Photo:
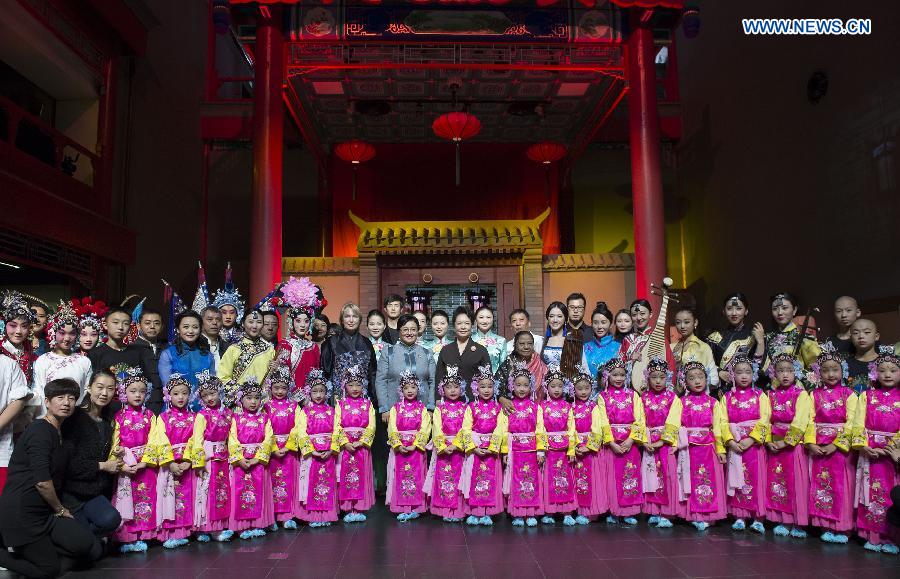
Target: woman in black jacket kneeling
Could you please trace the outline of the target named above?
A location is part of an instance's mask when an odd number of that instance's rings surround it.
[[[62,503],[73,513],[74,518],[98,537],[104,537],[115,531],[121,523],[120,514],[110,503],[115,477],[122,463],[119,459],[109,460],[113,434],[110,405],[116,394],[116,382],[113,374],[106,370],[98,370],[92,377],[83,403],[62,426],[63,445],[68,460],[63,487]]]

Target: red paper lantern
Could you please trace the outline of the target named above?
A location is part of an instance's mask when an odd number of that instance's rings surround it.
[[[460,144],[462,140],[471,138],[477,135],[481,129],[481,121],[475,116],[466,112],[450,112],[439,116],[433,123],[432,127],[435,134],[440,137],[453,141],[456,146],[456,185],[460,185]]]
[[[561,144],[553,142],[542,142],[531,145],[527,150],[526,153],[530,160],[546,165],[548,165],[561,159],[565,156],[567,151],[565,146]]]
[[[360,140],[352,140],[337,144],[334,149],[335,154],[343,160],[351,163],[353,167],[352,184],[352,199],[355,200],[356,196],[356,171],[359,164],[371,160],[375,155],[375,148],[370,144]]]
[[[561,144],[553,142],[541,142],[532,145],[526,150],[526,154],[530,160],[543,164],[545,168],[546,189],[546,195],[548,204],[552,204],[551,193],[550,165],[554,162],[558,161],[566,155],[567,151],[566,147]]]

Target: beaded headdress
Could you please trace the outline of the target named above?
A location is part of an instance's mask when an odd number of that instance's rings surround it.
[[[50,317],[47,327],[47,332],[48,342],[51,348],[56,347],[56,334],[58,330],[63,328],[67,325],[73,325],[76,329],[80,327],[78,317],[70,302],[66,302],[60,301],[57,311]]]
[[[444,399],[444,390],[445,386],[454,383],[461,388],[462,396],[465,397],[465,382],[459,374],[459,367],[456,365],[447,365],[445,374],[441,381],[438,384],[438,394],[441,399]]]
[[[177,373],[173,373],[165,385],[162,390],[163,394],[163,400],[166,404],[170,403],[172,389],[180,385],[187,387],[189,395],[192,389],[190,384],[185,375]]]
[[[403,398],[402,392],[405,385],[415,385],[418,389],[420,385],[420,381],[418,377],[412,370],[406,369],[400,374],[398,386],[398,394]]]
[[[223,399],[224,393],[224,386],[220,379],[214,374],[210,373],[209,369],[206,369],[199,373],[195,374],[198,382],[198,388],[192,397],[192,401],[199,400],[206,405],[202,400],[202,393],[209,391],[214,391],[219,395],[220,401],[219,409],[223,411],[226,405]]]
[[[601,372],[602,383],[605,387],[609,385],[609,379],[613,370],[622,369],[626,371],[626,376],[625,387],[629,386],[631,383],[631,364],[620,357],[616,356],[603,365]]]
[[[478,392],[479,384],[483,380],[491,380],[494,384],[494,398],[496,398],[499,393],[499,383],[495,380],[489,364],[487,365],[483,365],[478,367],[473,375],[470,385],[471,390],[475,399],[479,398]],[[510,379],[514,381],[513,375],[511,372]]]
[[[651,373],[655,371],[663,372],[665,376],[665,384],[667,388],[673,388],[673,373],[668,364],[667,359],[663,356],[652,356],[648,362],[646,367],[643,372],[644,379],[645,383],[649,384],[649,378]]]
[[[263,396],[263,387],[254,376],[249,377],[243,382],[238,385],[237,394],[237,400],[238,402],[247,396],[254,395]]]
[[[696,360],[690,360],[681,365],[678,375],[678,383],[682,388],[686,388],[687,384],[687,376],[690,371],[700,369],[707,378],[707,390],[709,386],[709,377],[707,368],[700,362]]]
[[[821,383],[821,365],[828,361],[833,361],[838,363],[842,370],[842,379],[846,379],[849,375],[849,368],[846,360],[843,354],[830,342],[820,344],[821,351],[816,360],[811,366],[811,372],[807,377],[810,382],[817,385]]]
[[[32,324],[36,322],[36,315],[30,308],[23,294],[14,290],[4,290],[0,296],[0,316],[6,323],[16,318],[22,317]]]
[[[139,382],[144,383],[147,388],[147,394],[145,398],[145,403],[149,399],[150,395],[151,386],[145,377],[141,368],[129,366],[126,364],[119,364],[110,368],[116,377],[118,399],[122,403],[127,402],[126,390],[131,384]]]
[[[325,378],[324,373],[320,368],[313,368],[307,375],[305,383],[301,393],[306,399],[310,398],[313,387],[320,385],[326,387],[326,400],[331,397],[333,389],[333,384]]]
[[[560,380],[563,385],[563,397],[570,397],[573,392],[573,384],[565,375],[561,370],[559,366],[555,364],[550,364],[541,384],[544,391],[548,391],[550,383],[555,380]]]
[[[777,352],[771,356],[769,365],[766,372],[770,379],[774,380],[776,376],[777,365],[782,362],[788,362],[793,366],[796,377],[798,380],[803,376],[804,372],[803,363],[791,352],[786,348]]]
[[[738,364],[748,364],[751,368],[754,383],[759,372],[759,363],[747,355],[742,353],[739,353],[732,357],[726,368],[730,378],[731,384],[735,383],[735,369]]]
[[[290,369],[288,366],[281,364],[277,364],[268,374],[264,382],[265,389],[270,395],[272,387],[275,383],[282,383],[290,387],[293,382]]]
[[[346,395],[346,387],[351,382],[357,382],[362,385],[363,393],[363,397],[367,397],[368,381],[367,363],[362,360],[362,353],[354,352],[350,352],[340,355],[335,365],[336,367],[335,375],[339,376],[342,392]]]
[[[900,367],[900,355],[894,352],[893,346],[880,346],[878,349],[878,357],[873,361],[868,364],[868,377],[873,382],[877,381],[877,369],[881,364],[890,363]]]
[[[592,393],[596,391],[597,383],[596,379],[590,372],[589,368],[581,365],[578,365],[575,370],[575,374],[572,380],[573,386],[582,381],[586,381],[590,384]]]

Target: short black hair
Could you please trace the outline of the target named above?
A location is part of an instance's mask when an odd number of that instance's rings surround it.
[[[400,302],[402,306],[405,301],[403,297],[397,294],[389,294],[384,298],[383,303],[383,307],[385,307],[389,304],[393,302]]]
[[[397,326],[398,330],[411,321],[415,322],[417,330],[421,328],[418,319],[414,315],[410,314],[402,314],[398,319]]]
[[[519,315],[520,314],[525,316],[527,321],[528,319],[530,322],[530,316],[527,310],[526,310],[522,308],[517,308],[512,310],[509,314],[509,320],[511,321],[513,316],[515,315]]]
[[[46,384],[44,388],[45,398],[49,400],[59,396],[70,395],[77,399],[81,393],[80,388],[77,382],[70,378],[60,378],[58,379],[52,380]]]
[[[432,320],[436,317],[444,317],[448,322],[449,324],[449,315],[445,310],[441,309],[436,309],[438,310],[433,311],[431,316],[431,320]]]
[[[578,292],[574,292],[569,295],[566,299],[566,305],[567,305],[572,301],[577,300],[581,300],[586,302],[586,298],[585,297],[582,293]]]
[[[635,300],[630,304],[629,310],[633,310],[637,306],[645,308],[651,313],[653,312],[653,308],[648,300],[641,298]]]
[[[88,384],[91,385],[95,382],[97,378],[102,377],[107,377],[112,379],[115,384],[116,380],[116,377],[114,373],[108,369],[102,368],[93,372],[91,376]]]
[[[279,322],[280,324],[280,319],[277,314],[277,313],[271,310],[267,310],[262,312],[262,316],[264,320],[266,316],[272,316],[276,318]]]
[[[689,306],[685,305],[684,306],[680,306],[674,310],[673,318],[679,314],[679,313],[686,312],[690,313],[695,320],[699,319],[698,318],[697,314],[694,308]]]
[[[144,308],[141,312],[138,321],[139,322],[143,320],[145,316],[152,315],[156,315],[160,317],[160,320],[162,320],[162,314],[158,310],[151,308]]]
[[[473,314],[470,309],[464,306],[459,306],[454,310],[453,317],[454,325],[458,317],[462,315],[466,316],[469,320],[471,324],[475,324],[475,319]]]
[[[202,309],[200,313],[202,317],[206,313],[211,311],[217,314],[221,314],[221,313],[220,309],[216,306],[212,305],[208,305]]]
[[[123,307],[119,306],[113,306],[108,310],[104,316],[104,321],[107,321],[111,316],[115,314],[120,313],[124,314],[131,318],[131,314],[128,310]]]
[[[380,318],[384,324],[386,322],[385,317],[381,310],[375,309],[371,309],[368,313],[366,317],[367,324],[371,318],[376,317]]]

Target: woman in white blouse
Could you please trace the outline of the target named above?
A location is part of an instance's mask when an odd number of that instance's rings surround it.
[[[79,405],[83,398],[92,372],[92,366],[87,357],[74,350],[76,345],[79,331],[78,318],[69,303],[62,303],[48,324],[47,331],[50,351],[40,356],[34,364],[34,374],[33,395],[28,406],[37,417],[41,417],[46,411],[43,407],[44,387],[50,381],[62,378],[71,378],[80,386]]]

